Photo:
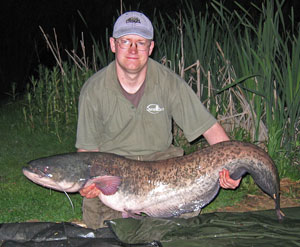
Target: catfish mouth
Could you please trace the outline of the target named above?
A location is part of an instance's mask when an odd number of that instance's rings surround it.
[[[37,169],[33,169],[29,167],[30,168],[23,168],[23,173],[27,178],[33,182],[42,186],[45,187],[60,191],[69,192],[78,192],[84,185],[86,181],[84,180],[72,182],[64,179],[60,181],[56,181],[52,178],[51,174],[46,174],[41,171]]]

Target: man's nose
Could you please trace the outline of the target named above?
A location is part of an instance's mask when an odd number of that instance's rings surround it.
[[[137,44],[134,42],[132,42],[129,48],[130,51],[132,51],[136,52],[137,50]]]

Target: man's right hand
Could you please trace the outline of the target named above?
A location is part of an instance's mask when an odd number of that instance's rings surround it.
[[[86,187],[85,187],[79,191],[81,195],[89,199],[92,198],[93,198],[97,197],[100,193],[101,191],[97,188],[95,184],[94,183],[90,185]]]

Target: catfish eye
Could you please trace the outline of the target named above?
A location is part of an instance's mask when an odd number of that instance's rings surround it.
[[[53,176],[51,173],[50,171],[49,173],[49,166],[46,166],[43,170],[43,172],[44,176],[52,178],[50,177],[54,177]]]

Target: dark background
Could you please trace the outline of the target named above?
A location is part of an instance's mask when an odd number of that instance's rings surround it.
[[[87,48],[90,44],[89,35],[90,32],[96,39],[102,39],[105,35],[105,29],[108,28],[111,33],[114,21],[120,13],[120,0],[111,0],[107,1],[99,0],[7,0],[0,3],[0,68],[0,95],[1,99],[5,99],[11,91],[14,82],[17,87],[17,92],[23,92],[32,75],[36,75],[37,66],[41,64],[51,67],[56,64],[52,54],[47,48],[45,40],[39,28],[40,25],[46,33],[53,37],[54,27],[61,46],[65,49],[72,49],[72,37],[76,36],[80,38],[83,31]],[[123,0],[124,10],[138,10],[151,17],[156,9],[162,13],[166,13],[174,18],[180,9],[184,8],[185,4],[181,1],[173,0],[142,0],[138,1],[128,0]],[[206,11],[206,5],[210,3],[210,0],[188,0],[196,11]],[[291,6],[294,6],[296,15],[300,7],[300,0],[286,0],[284,6],[284,11],[288,12]],[[234,1],[223,1],[223,4],[231,10],[234,6]],[[242,1],[237,1],[246,8],[250,8],[249,1]],[[78,13],[78,11],[82,14],[87,24],[86,26]],[[260,6],[262,1],[260,0],[251,1]],[[299,22],[299,16],[295,17]]]

